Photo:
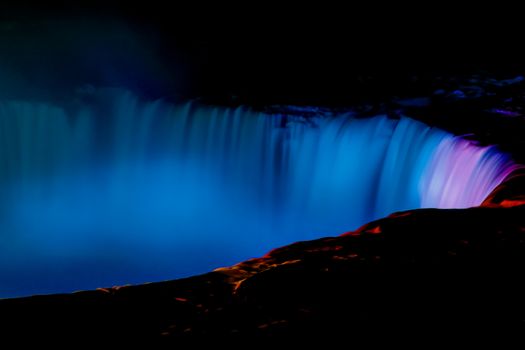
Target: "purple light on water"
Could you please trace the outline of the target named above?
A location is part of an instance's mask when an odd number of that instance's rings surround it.
[[[270,249],[297,241],[337,235],[397,211],[424,207],[455,208],[479,205],[516,167],[509,158],[493,147],[479,147],[472,142],[408,118],[393,119],[383,116],[356,118],[350,113],[334,113],[322,109],[289,107],[275,113],[258,112],[245,107],[229,108],[202,106],[192,103],[176,105],[161,101],[145,102],[130,93],[118,90],[94,89],[85,101],[79,100],[74,108],[24,101],[0,101],[0,292],[0,297],[68,291],[119,284],[148,282],[188,276],[264,254]]]
[[[468,140],[457,137],[443,137],[430,159],[427,169],[424,172],[420,182],[421,207],[450,208],[465,208],[480,205],[495,188],[518,167],[507,155],[501,153],[493,146],[481,147]]]

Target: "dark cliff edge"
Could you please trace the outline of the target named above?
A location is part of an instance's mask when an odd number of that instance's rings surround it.
[[[340,16],[326,15],[324,27],[318,5],[310,17],[293,8],[293,16],[269,6],[270,17],[264,15],[261,7],[240,16],[237,8],[224,16],[199,4],[194,12],[169,2],[165,5],[91,0],[55,5],[51,2],[3,1],[0,13],[0,30],[3,82],[0,93],[8,97],[33,96],[63,98],[62,93],[87,82],[99,86],[130,86],[148,97],[189,98],[208,96],[209,104],[246,105],[262,108],[276,104],[278,114],[284,105],[351,106],[362,117],[385,113],[394,119],[403,114],[484,144],[496,144],[520,163],[525,164],[525,69],[523,64],[521,19],[499,14],[492,5],[489,17],[442,7],[456,18],[405,11],[402,17],[388,11],[338,11]],[[274,338],[340,340],[350,348],[356,339],[392,341],[391,334],[407,339],[428,335],[427,343],[446,338],[494,333],[521,334],[525,332],[525,289],[523,280],[525,263],[525,179],[522,168],[491,195],[480,207],[448,210],[423,209],[400,212],[368,224],[355,232],[294,244],[273,250],[264,256],[190,278],[133,286],[115,287],[75,293],[0,300],[0,338],[5,348],[17,348],[23,344],[66,343],[73,349],[94,341],[102,349],[110,342],[131,343],[146,340],[151,343],[179,344],[197,339],[232,340],[247,338]],[[148,45],[135,47],[108,30],[114,21],[126,23],[124,36]],[[95,51],[100,44],[101,60],[74,60]],[[128,52],[148,53],[135,61]]]
[[[525,288],[522,282],[525,263],[525,202],[519,198],[475,208],[452,210],[423,209],[401,212],[368,224],[356,231],[337,236],[297,243],[271,251],[265,256],[195,277],[136,286],[118,287],[61,295],[38,296],[0,301],[2,338],[23,341],[59,340],[73,337],[78,341],[104,340],[119,341],[149,340],[176,342],[186,339],[268,337],[355,339],[371,332],[381,335],[391,331],[400,336],[411,337],[414,333],[441,336],[499,330],[507,332],[525,332]]]
[[[304,341],[312,339],[339,340],[373,339],[390,334],[409,339],[422,335],[437,339],[502,332],[515,335],[525,332],[525,288],[522,280],[525,263],[525,169],[517,169],[480,207],[465,209],[423,209],[401,212],[365,225],[361,229],[338,236],[297,243],[273,250],[264,256],[190,278],[133,286],[117,287],[67,294],[0,300],[0,335],[4,341],[13,339],[19,343],[50,341],[54,343],[74,338],[75,344],[94,341],[102,344],[109,341],[123,343],[145,340],[173,344],[196,339],[289,338]],[[419,98],[415,87],[410,98],[396,98],[381,104],[363,104],[355,108],[364,116],[385,112],[395,118],[397,114],[404,114],[461,135],[467,134],[482,144],[496,144],[523,164],[523,77],[501,80],[478,77],[455,78],[446,84],[440,81],[429,97]],[[285,113],[287,107],[277,106],[277,112]]]

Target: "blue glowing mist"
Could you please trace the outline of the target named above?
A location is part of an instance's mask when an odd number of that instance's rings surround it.
[[[191,103],[174,105],[158,101],[145,104],[129,93],[116,90],[85,91],[81,99],[64,107],[18,101],[0,101],[0,297],[76,290],[110,285],[170,279],[203,272],[262,254],[272,248],[296,241],[339,234],[395,211],[425,206],[458,207],[477,205],[514,169],[507,157],[490,148],[480,148],[444,132],[406,118],[395,120],[382,116],[360,120],[349,115],[303,117],[261,113],[241,107],[234,109],[199,106]]]

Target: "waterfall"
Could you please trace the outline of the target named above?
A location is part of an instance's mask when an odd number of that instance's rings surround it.
[[[408,118],[393,119],[383,116],[360,119],[349,113],[329,116],[320,113],[308,116],[263,113],[245,107],[231,108],[203,106],[196,103],[172,104],[163,101],[143,102],[129,92],[102,89],[86,92],[78,100],[59,106],[29,101],[0,101],[0,297],[93,288],[101,286],[176,278],[206,271],[265,253],[269,249],[296,241],[339,234],[396,211],[423,207],[460,208],[479,205],[515,167],[508,157],[493,147],[484,147]]]

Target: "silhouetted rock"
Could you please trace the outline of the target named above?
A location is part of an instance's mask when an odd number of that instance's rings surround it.
[[[187,338],[287,337],[341,339],[358,339],[370,333],[396,332],[398,336],[410,337],[413,332],[451,337],[456,332],[493,330],[525,331],[525,303],[522,276],[525,265],[525,205],[505,207],[492,204],[486,207],[457,210],[423,209],[398,213],[366,225],[357,231],[338,236],[297,243],[271,251],[267,255],[203,275],[179,280],[136,286],[110,288],[64,295],[40,296],[0,301],[3,322],[2,337],[28,341],[33,338],[58,340],[73,336],[77,339],[127,341],[143,339],[174,342]]]

